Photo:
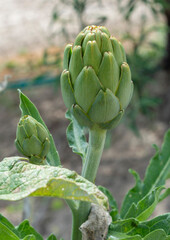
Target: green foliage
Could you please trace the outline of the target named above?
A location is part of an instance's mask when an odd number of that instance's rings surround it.
[[[161,201],[166,197],[170,195],[170,190],[168,189],[161,195],[162,190],[165,188],[164,186],[167,178],[169,177],[170,169],[170,131],[169,129],[165,135],[161,150],[155,147],[157,151],[155,155],[151,160],[146,170],[145,176],[143,182],[139,176],[134,170],[130,170],[130,173],[135,177],[136,181],[135,185],[126,195],[124,200],[119,214],[116,202],[114,198],[110,192],[106,188],[99,186],[99,189],[108,197],[109,203],[111,209],[110,214],[112,218],[112,222],[110,226],[107,240],[155,240],[159,239],[162,240],[166,240],[170,239],[170,213],[158,216],[150,220],[147,220],[153,212],[157,204]]]
[[[58,197],[66,199],[86,201],[92,202],[103,206],[107,208],[108,204],[107,199],[103,193],[99,191],[97,187],[93,184],[77,174],[76,172],[65,169],[61,167],[55,167],[46,165],[44,166],[40,166],[28,163],[26,159],[19,157],[12,157],[6,158],[0,163],[0,172],[1,170],[0,179],[0,200],[17,200],[22,199],[28,196],[45,196]]]
[[[85,160],[88,145],[83,127],[80,126],[75,118],[71,112],[72,111],[67,111],[66,116],[66,118],[70,120],[70,123],[68,127],[66,132],[67,138],[69,145],[72,149],[73,152],[81,156],[81,157],[84,162],[84,158]]]
[[[161,215],[153,219],[148,221],[144,221],[140,222],[134,218],[131,218],[123,220],[119,220],[115,221],[111,224],[109,232],[109,236],[111,236],[115,234],[122,234],[126,234],[126,237],[132,238],[129,237],[137,237],[142,240],[143,239],[149,239],[151,240],[156,239],[160,239],[158,238],[151,238],[157,233],[161,235],[159,236],[163,238],[160,238],[164,240],[169,238],[170,234],[170,213],[163,215]]]
[[[109,230],[108,236],[108,240],[116,239],[149,240],[157,239],[164,240],[170,239],[170,213],[162,215],[150,220],[147,220],[153,212],[157,204],[170,194],[169,188],[161,195],[162,190],[165,188],[164,186],[167,178],[169,177],[170,169],[170,128],[165,135],[161,150],[156,147],[157,151],[155,155],[151,160],[146,170],[145,176],[143,182],[140,178],[138,174],[134,171],[130,169],[130,173],[135,177],[136,181],[135,185],[126,195],[121,208],[119,218],[114,218]],[[106,190],[104,192],[109,199],[109,203],[114,201],[110,193]],[[114,202],[113,207],[117,210],[115,203]]]
[[[136,180],[136,184],[127,194],[123,202],[121,209],[121,217],[124,218],[127,213],[132,206],[133,205],[139,203],[142,199],[148,195],[148,197],[152,195],[156,188],[164,185],[168,175],[170,171],[170,149],[169,145],[170,141],[170,129],[166,134],[164,138],[164,142],[160,151],[157,147],[157,151],[155,155],[151,160],[146,172],[144,180],[142,182],[139,176],[136,172],[131,170],[131,172],[135,178]]]
[[[19,226],[15,227],[7,220],[4,216],[0,215],[0,239],[5,240],[43,240],[43,238],[30,224],[28,220],[24,220]],[[57,240],[57,238],[52,234],[46,239],[49,240]]]
[[[109,202],[110,210],[110,214],[112,218],[112,221],[114,221],[118,219],[119,217],[119,215],[117,203],[116,201],[109,190],[102,186],[98,186],[99,190],[103,192],[107,197]]]
[[[108,233],[107,240],[170,240],[170,213],[165,214],[152,219],[148,220],[158,203],[170,195],[170,189],[165,188],[166,181],[170,176],[170,129],[166,132],[162,146],[160,150],[156,147],[156,154],[151,160],[146,170],[145,176],[143,182],[137,172],[130,170],[136,181],[135,186],[129,190],[124,199],[119,213],[116,201],[109,190],[101,186],[97,187],[94,183],[101,155],[103,149],[106,132],[101,126],[96,126],[90,129],[89,142],[87,145],[84,129],[80,127],[77,121],[72,114],[72,110],[65,115],[71,122],[67,130],[67,136],[69,144],[73,151],[82,157],[82,177],[75,172],[61,167],[58,153],[55,146],[54,141],[48,129],[35,106],[24,94],[20,92],[20,107],[22,116],[29,115],[44,126],[50,136],[51,149],[47,156],[48,165],[37,165],[29,163],[27,158],[17,157],[9,157],[0,162],[0,199],[5,200],[18,200],[30,196],[48,196],[66,199],[73,213],[73,229],[72,240],[80,240],[82,236],[79,230],[81,224],[85,222],[88,216],[90,209],[90,203],[98,204],[106,210],[110,207],[110,213],[112,220]],[[43,240],[42,236],[29,224],[28,220],[23,221],[19,226],[15,227],[4,217],[0,215],[0,239],[7,240]],[[52,233],[47,240],[58,240]]]

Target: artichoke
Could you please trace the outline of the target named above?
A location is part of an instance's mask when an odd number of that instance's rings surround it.
[[[61,89],[64,102],[68,109],[72,109],[75,117],[81,125],[91,127],[96,124],[105,129],[113,128],[117,125],[121,118],[125,109],[128,105],[131,99],[133,91],[133,83],[131,80],[131,74],[130,69],[126,61],[126,57],[124,49],[120,42],[114,37],[110,36],[109,32],[106,27],[93,25],[87,27],[79,33],[75,40],[74,44],[68,44],[65,49],[64,54],[64,60],[63,67],[64,69],[61,75]]]
[[[28,157],[30,162],[36,164],[44,164],[45,159],[50,149],[50,144],[49,135],[45,127],[40,123],[32,117],[28,115],[24,115],[20,120],[18,124],[15,143],[17,148],[19,152]]]

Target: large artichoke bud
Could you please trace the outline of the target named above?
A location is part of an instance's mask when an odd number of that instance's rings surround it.
[[[47,131],[44,126],[32,117],[28,115],[24,115],[20,120],[18,124],[15,143],[17,148],[19,152],[28,157],[30,162],[36,164],[44,164],[45,159],[50,149],[50,146],[49,135]]]
[[[92,25],[85,28],[76,38],[74,44],[68,44],[65,49],[64,54],[64,70],[61,76],[61,87],[63,99],[66,106],[69,110],[73,105],[73,111],[74,115],[80,124],[86,126],[90,127],[94,124],[98,124],[102,128],[106,129],[114,127],[117,125],[125,109],[128,105],[131,99],[133,91],[133,84],[131,80],[131,74],[130,69],[126,61],[126,57],[124,49],[120,42],[116,38],[111,36],[108,30],[102,26],[96,26]]]

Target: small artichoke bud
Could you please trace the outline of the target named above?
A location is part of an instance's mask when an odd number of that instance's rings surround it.
[[[68,109],[72,109],[75,117],[80,124],[87,127],[91,127],[96,124],[101,128],[106,129],[110,129],[117,126],[123,114],[131,99],[133,92],[133,83],[131,79],[131,74],[130,69],[126,61],[126,56],[125,51],[122,45],[115,37],[111,36],[108,30],[103,26],[88,26],[82,31],[78,35],[75,40],[74,44],[70,44],[65,47],[64,58],[63,72],[61,76],[61,89],[64,102]]]
[[[28,157],[30,162],[38,165],[43,164],[44,164],[46,156],[48,153],[50,149],[50,144],[49,135],[47,131],[44,126],[32,117],[28,115],[24,115],[20,120],[17,127],[16,138],[15,143],[18,150],[21,153],[25,156]]]

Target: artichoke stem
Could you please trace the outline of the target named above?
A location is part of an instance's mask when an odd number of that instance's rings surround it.
[[[82,172],[82,176],[88,180],[94,183],[102,154],[104,146],[106,136],[106,132],[107,130],[102,129],[96,126],[89,130],[89,145],[85,162],[83,166]],[[79,205],[78,209],[74,211],[75,210],[72,211],[73,215],[72,239],[73,240],[82,240],[82,235],[79,229],[82,224],[87,220],[90,211],[91,205],[91,204],[87,202],[80,202]]]
[[[89,145],[87,155],[87,157],[83,166],[82,172],[82,176],[88,180],[94,183],[99,165],[104,146],[106,135],[106,130],[100,128],[96,126],[89,130]]]

